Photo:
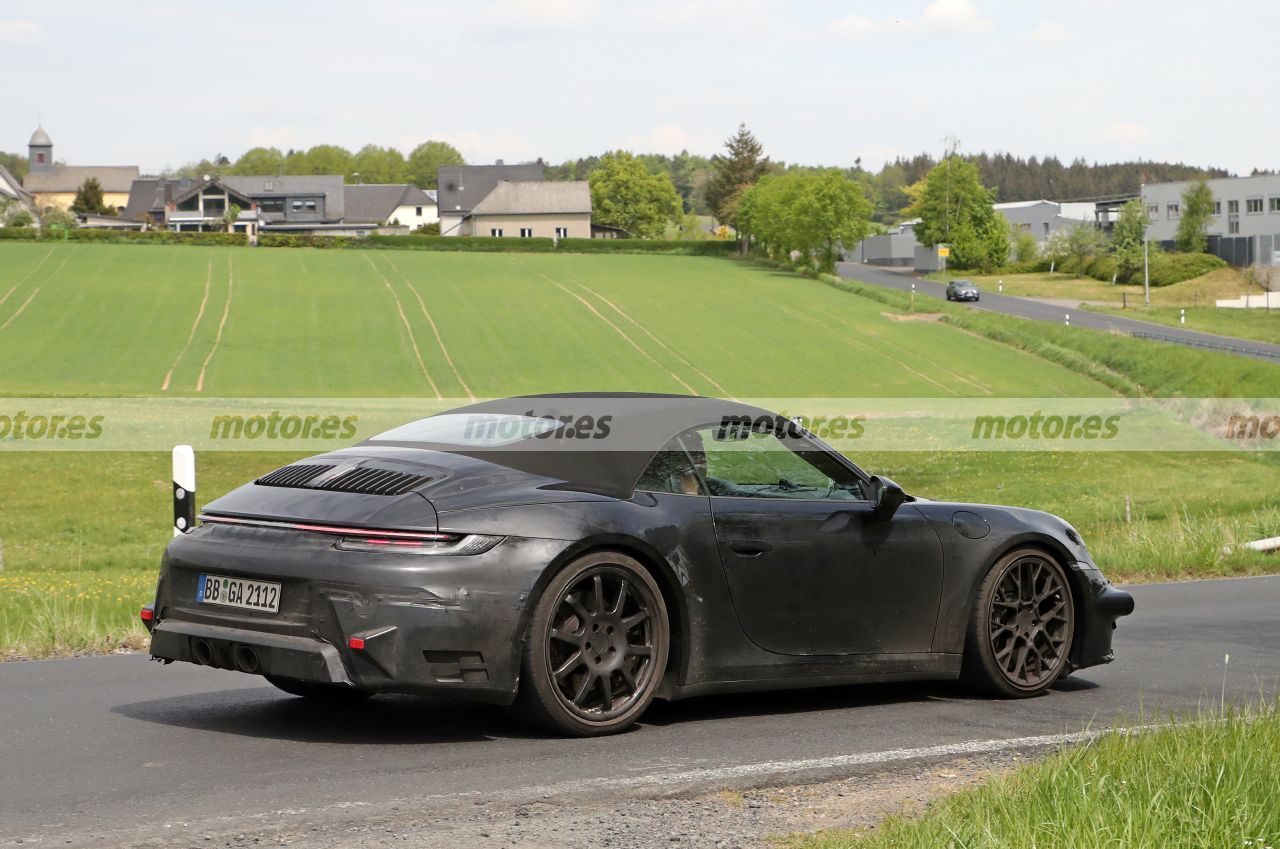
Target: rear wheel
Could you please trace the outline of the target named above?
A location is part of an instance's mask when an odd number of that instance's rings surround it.
[[[980,586],[970,619],[961,678],[969,685],[983,692],[1006,697],[1027,697],[1042,694],[1067,670],[1075,625],[1075,612],[1069,582],[1061,566],[1047,553],[1039,549],[1025,548],[1010,552],[995,565]]]
[[[540,726],[576,736],[596,736],[619,732],[636,721],[649,705],[665,671],[670,641],[669,621],[660,590],[651,575],[637,560],[617,552],[596,552],[573,561],[552,579],[536,605],[524,649],[517,705],[525,718]]]
[[[284,692],[310,700],[334,703],[352,703],[361,701],[371,696],[371,693],[349,686],[322,682],[306,681],[271,675],[265,675],[267,681]]]

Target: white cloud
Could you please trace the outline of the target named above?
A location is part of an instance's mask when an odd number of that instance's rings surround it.
[[[1144,142],[1151,137],[1151,130],[1146,126],[1130,121],[1119,121],[1112,124],[1105,130],[1104,135],[1109,141],[1122,144],[1136,144]]]
[[[509,26],[551,27],[583,23],[594,17],[598,8],[594,0],[504,0],[492,4],[487,13],[487,17],[493,22]]]
[[[852,15],[834,23],[832,27],[836,32],[853,36],[880,35],[894,35],[915,36],[939,34],[961,35],[973,35],[986,33],[994,29],[994,21],[983,16],[971,0],[934,0],[916,18],[897,18],[874,20],[862,15]]]
[[[1042,43],[1055,43],[1064,41],[1069,34],[1067,28],[1059,22],[1046,20],[1041,22],[1031,33],[1031,38],[1035,41]]]
[[[40,34],[43,30],[38,23],[31,21],[10,21],[0,20],[0,42],[17,42]]]

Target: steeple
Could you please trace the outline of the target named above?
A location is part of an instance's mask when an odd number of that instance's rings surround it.
[[[52,173],[54,169],[53,158],[53,142],[42,126],[38,125],[29,142],[29,173],[33,174]]]

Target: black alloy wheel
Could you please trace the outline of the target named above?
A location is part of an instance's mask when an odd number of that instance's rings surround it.
[[[1044,692],[1068,670],[1076,617],[1070,585],[1063,569],[1050,555],[1038,549],[1021,549],[1011,553],[1000,560],[982,583],[971,618],[964,660],[964,680],[978,688],[999,695],[1015,697],[1033,696]]]
[[[526,715],[540,725],[578,736],[593,736],[617,732],[633,723],[650,703],[665,670],[670,640],[669,624],[661,593],[649,572],[633,558],[616,552],[600,552],[577,559],[553,578],[537,604],[525,648],[519,699]]]

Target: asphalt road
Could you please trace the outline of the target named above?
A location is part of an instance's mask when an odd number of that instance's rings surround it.
[[[1280,363],[1280,345],[1186,330],[1134,319],[1092,312],[1085,309],[1071,309],[1027,298],[998,294],[984,290],[978,303],[963,302],[972,308],[1022,318],[1064,324],[1069,314],[1071,325],[1099,330],[1117,332],[1174,343],[1226,352]],[[908,292],[915,283],[917,295],[945,299],[946,284],[925,280],[906,270],[894,271],[879,267],[850,262],[837,265],[837,272],[841,277]]]
[[[1098,727],[1121,719],[1164,718],[1168,711],[1192,712],[1202,705],[1255,700],[1280,684],[1280,576],[1134,587],[1138,611],[1119,625],[1114,665],[1079,672],[1044,697],[1026,701],[973,700],[951,685],[854,687],[656,703],[641,726],[622,736],[595,740],[559,739],[528,734],[499,710],[388,696],[346,709],[318,706],[282,694],[249,676],[180,664],[165,667],[137,655],[0,663],[0,845],[129,845],[172,837],[273,828],[340,815],[349,819],[406,807],[417,813],[526,800],[555,800],[558,805],[687,789],[789,783],[856,773],[871,763],[1020,746],[1020,738]]]

